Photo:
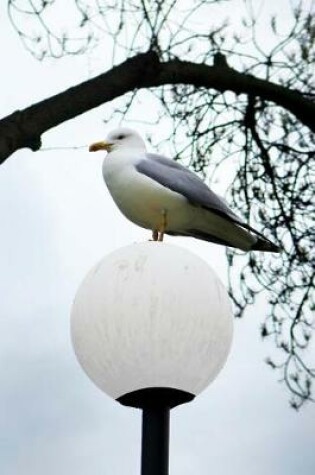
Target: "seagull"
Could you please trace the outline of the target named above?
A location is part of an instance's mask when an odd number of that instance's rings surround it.
[[[129,220],[142,227],[152,231],[152,240],[157,241],[163,241],[164,234],[179,236],[187,236],[246,251],[280,252],[280,248],[237,216],[228,206],[225,201],[213,192],[197,175],[178,163],[161,155],[147,152],[144,141],[136,131],[128,128],[118,128],[109,133],[105,141],[96,142],[89,146],[89,151],[94,152],[104,149],[108,152],[104,160],[102,169],[104,180],[113,199],[120,210]]]

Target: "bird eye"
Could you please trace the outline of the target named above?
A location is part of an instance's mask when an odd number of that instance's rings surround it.
[[[117,136],[117,139],[120,140],[125,138],[125,135],[121,134]]]

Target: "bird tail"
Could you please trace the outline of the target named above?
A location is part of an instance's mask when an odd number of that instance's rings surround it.
[[[264,239],[258,238],[258,239],[255,244],[252,245],[251,250],[256,251],[270,252],[279,253],[281,252],[281,248],[267,239],[265,237]]]
[[[257,251],[270,252],[279,253],[281,252],[281,248],[277,245],[275,244],[267,238],[261,233],[246,223],[239,223],[240,226],[250,231],[257,239],[257,241],[251,246],[250,250]]]

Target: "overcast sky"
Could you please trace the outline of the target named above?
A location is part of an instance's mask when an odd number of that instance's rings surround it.
[[[90,268],[105,255],[122,246],[148,239],[148,233],[126,221],[116,208],[103,184],[101,173],[102,156],[82,150],[36,152],[20,150],[0,167],[0,211],[1,215],[0,260],[1,317],[0,324],[0,475],[64,475],[139,474],[141,412],[121,406],[102,393],[85,375],[77,363],[70,343],[69,320],[72,301],[80,283]],[[235,334],[232,351],[224,369],[215,382],[193,402],[172,411],[171,434],[171,475],[242,474],[312,475],[315,471],[315,406],[309,405],[297,414],[288,407],[288,394],[263,361],[273,347],[259,341],[259,327],[266,310],[262,302],[260,307],[252,308],[245,319],[235,322]],[[0,25],[1,82],[2,94],[0,106],[1,116],[40,100],[88,78],[92,58],[72,58],[55,62],[37,63],[23,48],[3,13]],[[103,137],[115,124],[103,124],[104,111],[100,108],[44,134],[44,147],[88,144]],[[188,248],[208,261],[225,281],[225,251],[217,246],[190,240],[168,238],[169,242]],[[157,133],[156,128],[137,127],[143,133]],[[139,115],[145,113],[149,104],[139,105]],[[288,2],[281,0],[278,7],[283,8]]]

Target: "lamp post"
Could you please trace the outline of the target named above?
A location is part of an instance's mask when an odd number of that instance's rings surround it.
[[[142,475],[168,475],[169,421],[170,408],[190,401],[211,383],[225,363],[231,345],[233,328],[230,304],[226,290],[210,266],[192,253],[179,247],[163,243],[147,242],[124,247],[107,256],[91,270],[79,288],[73,305],[71,319],[71,330],[74,349],[79,362],[86,373],[98,387],[121,404],[142,409]]]

